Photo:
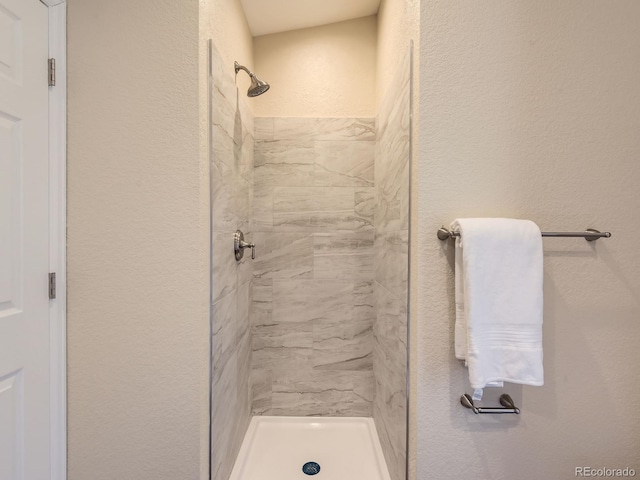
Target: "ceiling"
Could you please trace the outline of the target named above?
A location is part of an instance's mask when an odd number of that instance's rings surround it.
[[[252,35],[256,36],[328,24],[376,14],[379,8],[380,0],[241,0]]]

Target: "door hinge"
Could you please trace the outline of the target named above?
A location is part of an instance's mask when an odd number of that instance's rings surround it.
[[[49,273],[49,299],[55,299],[56,297],[56,273]]]
[[[54,58],[50,58],[49,60],[48,58],[48,85],[51,86],[55,86],[56,82],[56,73],[55,60]]]

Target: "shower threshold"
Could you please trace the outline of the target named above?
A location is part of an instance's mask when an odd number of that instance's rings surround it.
[[[390,480],[373,419],[361,417],[306,417],[256,416],[251,420],[229,480],[307,480],[311,479],[352,480]]]

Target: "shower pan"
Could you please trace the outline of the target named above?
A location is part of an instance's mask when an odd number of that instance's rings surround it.
[[[233,471],[229,480],[251,479],[256,480],[279,480],[283,478],[305,480],[311,477],[338,480],[366,479],[371,480],[390,480],[374,424],[372,418],[356,417],[285,417],[257,416],[252,419]]]
[[[238,95],[235,79],[241,69],[252,79],[246,96],[255,97],[268,91],[269,86],[241,64],[228,65],[209,41],[209,94],[211,217],[211,478],[215,480],[254,480],[324,478],[339,480],[405,480],[406,472],[408,331],[409,200],[411,109],[411,50],[399,61],[397,72],[374,118],[254,117],[244,95]],[[241,255],[249,247],[254,255]]]

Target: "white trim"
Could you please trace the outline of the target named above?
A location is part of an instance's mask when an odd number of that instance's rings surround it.
[[[56,299],[50,301],[50,450],[51,480],[67,480],[67,420],[66,379],[66,103],[67,99],[66,84],[66,3],[62,0],[40,0],[49,7],[49,57],[56,59],[56,85],[49,88],[49,182],[50,218],[49,222],[50,240],[50,272],[56,272]]]

